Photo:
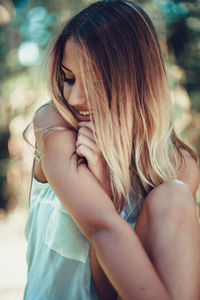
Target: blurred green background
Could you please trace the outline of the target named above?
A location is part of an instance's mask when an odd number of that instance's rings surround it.
[[[36,108],[49,99],[45,81],[45,61],[48,54],[47,47],[58,26],[86,5],[94,1],[82,0],[59,0],[55,1],[23,0],[19,1],[3,0],[0,4],[0,61],[1,65],[0,76],[0,196],[0,220],[3,227],[7,220],[12,223],[10,234],[18,221],[22,233],[28,211],[28,198],[33,157],[33,150],[27,145],[22,136],[23,131],[32,118]],[[156,0],[142,1],[135,1],[146,10],[152,19],[157,30],[167,70],[169,83],[173,100],[176,108],[176,130],[186,143],[190,145],[196,150],[198,157],[200,156],[200,0],[188,1]],[[0,239],[2,243],[3,230],[0,230]],[[197,203],[200,204],[200,197],[197,193]],[[22,213],[17,215],[15,211],[19,211]],[[6,295],[3,299],[9,299]],[[4,234],[4,238],[9,234]]]
[[[23,130],[31,119],[36,108],[49,99],[45,88],[44,63],[47,53],[47,46],[58,25],[90,2],[86,0],[35,1],[27,0],[15,1],[5,0],[0,2],[0,40],[1,44],[0,51],[1,70],[0,75],[1,84],[0,89],[0,178],[0,210],[6,212],[18,205],[27,206],[27,186],[30,179],[30,172],[33,153],[23,140],[22,135]],[[200,38],[200,1],[137,1],[149,14],[157,29],[167,68],[169,82],[176,107],[176,127],[178,132],[185,141],[196,149],[198,157],[200,153]]]
[[[33,153],[23,140],[22,135],[23,130],[32,118],[35,109],[48,99],[48,94],[45,87],[45,73],[44,62],[47,57],[47,46],[58,25],[92,1],[84,0],[62,0],[54,1],[24,0],[18,1],[5,0],[0,2],[0,56],[1,66],[0,79],[1,83],[0,88],[0,212],[7,212],[19,205],[27,207],[28,190]],[[148,12],[156,27],[159,37],[168,73],[169,82],[176,108],[176,127],[179,134],[188,144],[193,146],[199,157],[200,151],[200,23],[200,0],[188,1],[153,0],[151,1],[136,1]]]

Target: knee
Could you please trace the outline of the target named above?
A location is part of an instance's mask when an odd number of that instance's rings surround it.
[[[197,219],[197,217],[194,199],[188,187],[175,181],[169,181],[162,184],[151,191],[145,200],[147,208],[148,216],[150,223],[156,223],[160,221],[164,224],[171,224],[177,228],[184,224],[190,224],[192,219]]]

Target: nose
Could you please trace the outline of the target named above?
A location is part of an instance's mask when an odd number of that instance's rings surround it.
[[[74,85],[72,86],[68,96],[67,99],[68,104],[75,107],[76,106],[81,106],[85,105],[87,101],[83,85],[81,82],[75,81]]]

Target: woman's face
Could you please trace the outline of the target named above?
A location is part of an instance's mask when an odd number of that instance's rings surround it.
[[[79,58],[76,50],[76,46],[72,39],[69,39],[66,43],[61,67],[64,74],[64,86],[63,90],[64,96],[67,102],[75,116],[78,121],[90,121],[90,113],[88,110],[87,101],[82,81],[80,71]]]

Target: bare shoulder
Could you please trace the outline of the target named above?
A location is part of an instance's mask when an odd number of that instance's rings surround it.
[[[65,147],[67,148],[74,144],[76,136],[76,132],[72,130],[64,119],[59,112],[52,101],[50,101],[40,107],[36,112],[33,120],[35,137],[37,146],[43,148],[45,143],[47,144],[49,151],[54,148],[58,151]]]
[[[34,168],[34,176],[39,180],[37,181],[46,182],[46,177],[43,170],[41,161],[47,157],[49,162],[53,162],[55,159],[64,155],[67,153],[73,153],[75,148],[76,135],[73,131],[68,128],[67,123],[62,117],[56,108],[52,101],[50,101],[41,106],[35,113],[33,122],[34,126],[34,130],[36,142],[36,146],[38,150],[38,154],[41,159],[35,163]]]
[[[186,183],[189,187],[193,195],[195,195],[195,194],[200,182],[200,171],[197,163],[194,159],[186,150],[181,150],[183,155],[184,159],[178,172],[178,179]]]
[[[68,136],[69,140],[75,136],[75,132],[70,128],[69,129],[69,125],[59,112],[52,101],[49,101],[40,107],[36,112],[33,121],[35,137],[36,137],[36,142],[39,147],[41,142],[44,143],[44,137],[46,141],[47,140],[47,136],[53,135],[54,137],[54,144],[59,141],[61,141],[61,140],[60,136],[65,135],[65,141]]]
[[[62,126],[66,127],[67,124],[60,114],[52,101],[49,101],[37,109],[34,116],[34,127],[42,129],[45,129],[56,126]]]

